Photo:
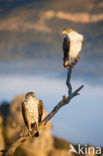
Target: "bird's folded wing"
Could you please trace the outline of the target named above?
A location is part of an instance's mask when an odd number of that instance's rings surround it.
[[[39,122],[41,122],[43,113],[43,104],[42,100],[39,100],[38,110],[39,114]]]
[[[26,113],[25,102],[22,102],[22,113],[24,120],[26,126],[28,126],[28,122]]]

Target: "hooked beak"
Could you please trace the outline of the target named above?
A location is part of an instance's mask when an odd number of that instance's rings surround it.
[[[63,29],[62,34],[66,34],[66,31],[64,30]]]

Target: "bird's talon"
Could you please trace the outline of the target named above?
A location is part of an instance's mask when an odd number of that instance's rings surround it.
[[[75,64],[73,63],[71,63],[70,68],[73,68]]]

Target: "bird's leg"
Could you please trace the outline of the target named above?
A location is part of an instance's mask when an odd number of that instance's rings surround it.
[[[30,138],[32,135],[32,128],[30,123],[28,121],[28,126],[29,134]]]
[[[70,64],[71,66],[72,60],[69,56],[68,60],[69,58],[69,66]]]
[[[80,56],[77,56],[74,61],[74,62],[71,63],[71,67],[73,68],[78,62],[80,58]]]
[[[29,137],[32,137],[32,132],[33,131],[29,130]]]
[[[38,123],[36,123],[35,126],[35,130],[39,129],[38,128]]]
[[[69,71],[69,67],[70,69],[72,62],[72,60],[69,56],[68,59],[68,63],[67,68]]]
[[[34,134],[34,137],[38,137],[39,135],[38,127],[38,123],[35,123],[34,127],[34,131],[38,131]]]

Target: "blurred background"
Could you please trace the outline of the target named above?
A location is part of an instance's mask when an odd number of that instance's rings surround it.
[[[14,137],[17,133],[17,131],[14,136],[14,131],[20,123],[15,116],[16,111],[21,111],[19,107],[24,96],[23,95],[30,91],[34,91],[38,99],[42,99],[44,104],[45,110],[49,113],[56,104],[61,100],[63,95],[67,95],[67,88],[65,83],[67,71],[63,67],[63,63],[62,59],[63,57],[62,44],[64,36],[61,33],[62,29],[69,27],[84,35],[84,43],[83,48],[80,54],[80,61],[73,70],[72,77],[72,84],[74,90],[83,84],[84,86],[79,96],[73,99],[70,104],[61,109],[51,121],[52,127],[48,133],[49,137],[57,136],[51,139],[56,140],[57,145],[60,144],[60,139],[58,144],[58,138],[61,138],[75,144],[79,143],[82,144],[91,144],[95,146],[103,146],[103,112],[102,114],[103,106],[103,35],[103,0],[53,0],[15,0],[0,0],[0,117],[1,127],[0,134],[3,141],[1,143],[1,147],[3,148],[10,143],[10,139],[8,142],[7,132],[12,133],[11,126],[13,130]],[[11,141],[13,138],[11,133],[11,135]]]

